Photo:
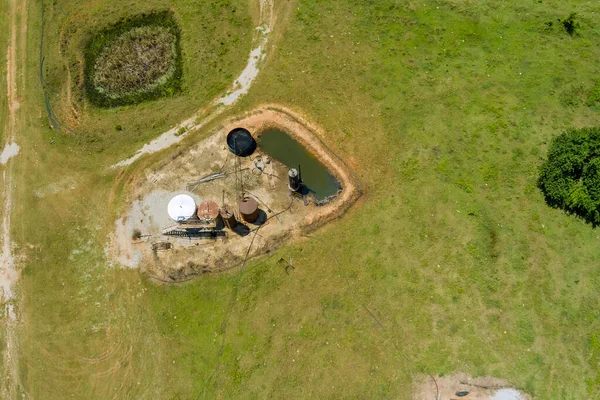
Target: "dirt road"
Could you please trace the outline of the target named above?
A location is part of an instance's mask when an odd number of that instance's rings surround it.
[[[18,355],[15,329],[18,322],[17,318],[18,312],[14,290],[14,286],[18,278],[18,273],[11,240],[11,222],[14,181],[13,173],[15,158],[6,158],[6,163],[2,167],[2,190],[3,196],[1,240],[0,267],[0,302],[5,309],[6,347],[3,355],[4,375],[2,390],[2,398],[13,398],[17,397],[18,377]],[[9,0],[9,40],[7,52],[7,95],[8,115],[5,140],[7,146],[18,149],[16,142],[18,120],[17,119],[17,111],[19,107],[17,86],[19,72],[24,69],[25,61],[27,6],[26,0]],[[23,55],[19,60],[17,56],[17,47]],[[17,18],[18,14],[21,18]]]
[[[180,142],[191,131],[199,129],[214,119],[248,92],[260,71],[259,64],[266,58],[266,51],[270,49],[268,41],[274,26],[274,0],[259,0],[260,14],[259,24],[256,28],[256,32],[253,49],[250,53],[246,67],[234,82],[232,88],[222,96],[212,101],[208,106],[204,107],[192,116],[143,146],[136,154],[113,165],[112,168],[126,167],[145,154],[153,153],[167,148]]]

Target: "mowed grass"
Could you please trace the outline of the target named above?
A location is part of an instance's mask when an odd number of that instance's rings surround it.
[[[600,73],[596,4],[579,2],[410,2],[401,4],[391,1],[334,3],[308,0],[295,2],[280,43],[248,95],[235,107],[238,112],[266,102],[282,103],[301,112],[324,128],[323,140],[355,170],[366,194],[343,218],[268,256],[251,261],[245,270],[201,278],[181,286],[158,286],[137,272],[106,267],[105,238],[115,220],[110,210],[114,174],[89,166],[86,147],[47,131],[40,103],[28,102],[23,113],[28,117],[19,169],[21,173],[16,234],[26,264],[20,288],[24,298],[20,370],[25,392],[36,398],[79,398],[410,398],[412,378],[418,373],[490,375],[505,379],[538,399],[595,399],[599,394],[600,335],[597,255],[598,231],[577,218],[546,206],[536,186],[537,171],[550,138],[566,128],[599,124],[597,107],[572,100],[575,86],[591,91]],[[581,36],[571,37],[557,29],[547,30],[545,25],[574,11],[579,12]],[[72,179],[77,188],[37,198],[34,190]],[[287,275],[276,260],[293,256],[295,269]],[[219,358],[224,320],[228,322],[223,349]],[[29,85],[33,97],[41,88]],[[33,64],[27,74],[37,74]]]

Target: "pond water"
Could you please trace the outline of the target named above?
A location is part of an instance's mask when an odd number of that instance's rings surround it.
[[[340,190],[340,185],[338,181],[320,161],[303,146],[286,133],[278,129],[267,129],[259,135],[259,145],[266,154],[291,168],[297,168],[300,164],[302,179],[306,189],[306,194],[312,193],[317,201],[323,200],[330,196],[334,195]]]

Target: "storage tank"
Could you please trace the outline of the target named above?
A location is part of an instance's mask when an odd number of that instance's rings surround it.
[[[291,191],[296,192],[300,190],[301,180],[300,175],[298,170],[294,168],[291,168],[288,173],[289,180],[288,187]]]
[[[252,198],[246,198],[243,200],[238,202],[239,211],[242,218],[244,220],[251,223],[255,221],[258,217],[259,213],[258,204],[256,200]]]
[[[225,208],[220,210],[220,215],[226,227],[232,230],[238,225],[238,222],[236,218],[234,213],[226,207]]]
[[[205,201],[198,205],[197,215],[199,219],[205,222],[212,222],[216,221],[216,220],[219,215],[219,207],[217,203],[213,201]]]
[[[227,136],[227,144],[230,151],[237,156],[246,157],[252,154],[256,150],[257,146],[256,142],[248,130],[244,128],[234,128]]]
[[[195,216],[196,212],[196,205],[194,200],[190,195],[181,194],[174,197],[169,201],[167,209],[170,218],[178,222],[182,222],[186,221]]]

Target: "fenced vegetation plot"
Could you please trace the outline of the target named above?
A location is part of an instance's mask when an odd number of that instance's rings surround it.
[[[180,30],[171,12],[167,11],[142,14],[122,20],[97,32],[85,45],[85,87],[88,100],[93,104],[100,107],[111,107],[138,103],[174,94],[181,90],[182,66],[180,43]]]
[[[600,128],[585,128],[581,129],[572,129],[554,138],[549,148],[547,160],[541,165],[538,185],[542,191],[548,204],[553,207],[560,208],[566,211],[577,215],[595,226],[600,225]]]

